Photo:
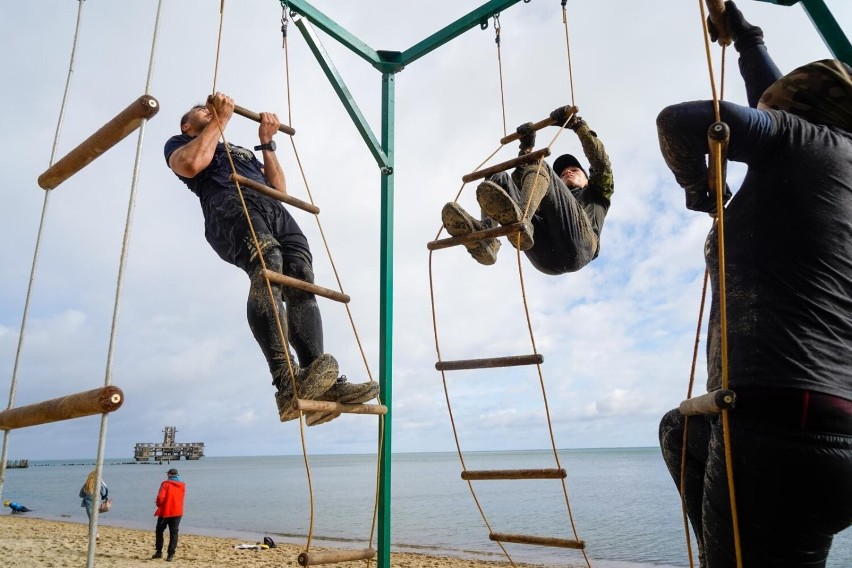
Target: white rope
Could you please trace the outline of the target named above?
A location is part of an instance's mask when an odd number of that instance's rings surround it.
[[[116,290],[104,382],[104,386],[110,386],[112,382],[112,371],[117,330],[123,286],[135,209],[145,131],[147,120],[143,120],[139,128],[126,221],[116,285]],[[87,563],[87,568],[93,568],[96,544],[100,503],[100,488],[105,450],[108,413],[102,413],[96,463],[96,490],[94,496],[93,511],[89,526],[89,541]],[[148,71],[146,80],[145,95],[149,94],[156,60],[156,55],[163,0],[159,0],[155,21]]]
[[[45,189],[43,204],[26,296],[12,376],[7,410],[14,407],[19,366],[32,294],[34,287],[35,278],[51,191]],[[49,166],[53,165],[55,159],[67,104],[76,56],[76,51],[82,18],[83,0],[78,0],[78,10],[70,60],[66,83],[49,162]],[[0,454],[0,496],[2,496],[5,478],[9,434],[9,430],[4,431],[2,450]]]

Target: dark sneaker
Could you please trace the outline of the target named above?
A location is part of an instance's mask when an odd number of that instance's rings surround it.
[[[306,368],[298,370],[296,378],[297,398],[315,400],[331,388],[337,380],[339,372],[338,363],[331,354],[323,354]],[[294,401],[291,383],[286,382],[277,392],[275,396],[281,422],[298,418],[300,413]]]
[[[174,555],[171,554],[167,556],[166,561],[169,562],[173,561]]]
[[[379,384],[375,381],[370,381],[362,383],[349,383],[345,375],[342,375],[330,389],[316,400],[344,403],[342,404],[362,404],[377,397],[379,393]],[[340,413],[334,412],[314,412],[306,416],[306,424],[309,426],[319,425],[330,421],[340,416]]]
[[[507,192],[496,183],[487,180],[480,183],[476,190],[477,199],[485,214],[502,225],[506,225],[521,222],[523,218],[523,211]],[[521,252],[527,250],[533,246],[533,228],[530,220],[524,220],[524,226],[521,232],[520,247]],[[508,235],[507,238],[512,245],[518,248],[518,239],[516,235]]]
[[[151,558],[154,559],[159,559],[163,557],[162,552],[155,552],[152,556]]]
[[[442,210],[442,223],[449,234],[454,237],[463,236],[476,231],[480,231],[486,228],[481,221],[476,220],[454,201],[446,204]],[[473,258],[479,263],[485,265],[491,265],[495,263],[500,244],[496,238],[489,238],[464,245]]]

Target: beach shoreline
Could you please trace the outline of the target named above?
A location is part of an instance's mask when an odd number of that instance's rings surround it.
[[[30,568],[65,568],[85,566],[88,553],[88,524],[70,520],[53,520],[20,514],[0,515],[0,566],[26,566]],[[185,566],[202,566],[210,568],[223,568],[237,565],[249,568],[275,568],[286,565],[298,566],[297,558],[305,546],[276,541],[276,548],[266,550],[234,549],[239,544],[254,544],[263,537],[252,540],[237,534],[233,536],[215,536],[199,534],[189,530],[181,533],[175,561]],[[94,566],[110,568],[151,568],[154,536],[153,527],[149,530],[123,527],[100,523]],[[391,565],[400,568],[492,568],[511,565],[506,561],[477,560],[450,556],[403,552],[391,552]],[[364,566],[363,561],[340,563],[345,567]],[[519,567],[540,568],[544,565],[515,564]],[[312,546],[311,550],[324,550],[325,546]]]

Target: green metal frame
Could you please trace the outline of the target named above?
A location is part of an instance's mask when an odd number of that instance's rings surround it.
[[[523,0],[491,0],[404,51],[385,51],[373,49],[304,0],[279,0],[283,8],[301,16],[295,22],[301,33],[377,163],[381,172],[380,307],[380,363],[379,376],[382,402],[388,406],[381,452],[378,529],[378,568],[390,568],[391,524],[392,384],[393,310],[393,261],[395,74],[415,61],[474,27],[486,27],[490,18]],[[382,73],[382,110],[381,141],[376,138],[337,70],[306,20],[329,35]],[[823,0],[757,0],[788,6],[800,2],[834,56],[852,65],[852,47]]]

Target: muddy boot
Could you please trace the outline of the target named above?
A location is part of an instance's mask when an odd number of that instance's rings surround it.
[[[452,202],[446,204],[442,210],[442,223],[449,234],[454,237],[466,235],[472,232],[484,230],[487,228],[482,222],[475,219],[456,203]],[[500,244],[496,238],[489,238],[464,245],[473,258],[479,263],[485,265],[491,265],[495,263]]]
[[[549,175],[545,167],[541,167],[537,164],[531,164],[526,167],[523,174],[520,208],[527,211],[527,217],[530,218],[534,215],[546,193],[550,184]]]
[[[295,402],[296,398],[315,400],[331,388],[337,380],[339,372],[337,361],[329,354],[323,354],[307,367],[296,371],[296,385],[297,393],[295,398],[292,389],[292,381],[286,380],[282,381],[275,396],[281,422],[298,418],[300,414]]]
[[[362,383],[349,383],[345,375],[341,375],[333,386],[316,400],[344,403],[342,404],[363,404],[377,397],[379,393],[379,387],[378,383],[374,381],[370,381]],[[309,426],[319,425],[330,421],[340,416],[340,413],[332,412],[315,412],[306,416],[306,424]]]
[[[497,184],[487,180],[480,183],[477,189],[477,199],[484,212],[487,216],[496,220],[502,225],[506,225],[521,222],[523,217],[523,211],[507,192]],[[527,250],[533,246],[533,228],[531,223],[527,218],[523,223],[523,227],[521,231],[520,246],[518,248],[518,237],[514,234],[506,235],[511,245],[523,251]]]

